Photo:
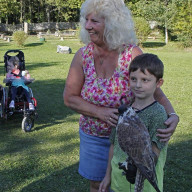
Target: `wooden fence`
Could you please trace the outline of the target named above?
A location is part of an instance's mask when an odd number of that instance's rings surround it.
[[[4,24],[0,23],[0,32],[3,33],[11,33],[18,30],[22,30],[30,34],[30,33],[47,32],[47,31],[51,32],[60,31],[73,30],[77,30],[79,27],[79,23],[77,22],[58,22],[60,23],[53,22],[47,23],[49,22],[37,23],[26,23],[26,22],[22,24],[17,24],[13,25],[9,24]]]

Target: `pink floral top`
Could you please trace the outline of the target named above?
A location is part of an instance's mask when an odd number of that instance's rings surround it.
[[[85,100],[92,104],[99,106],[109,107],[114,108],[118,108],[121,104],[120,99],[125,96],[124,102],[128,104],[133,100],[133,96],[130,90],[129,78],[128,71],[129,65],[131,61],[133,45],[125,46],[123,51],[119,54],[118,65],[116,68],[112,77],[107,79],[99,78],[97,76],[94,64],[94,60],[93,55],[94,45],[91,43],[81,49],[83,61],[83,68],[85,77],[85,81],[81,93],[81,97]],[[105,137],[109,137],[111,131],[111,127],[105,122],[99,119],[87,116],[81,115],[79,123],[80,129],[87,134],[94,136]]]

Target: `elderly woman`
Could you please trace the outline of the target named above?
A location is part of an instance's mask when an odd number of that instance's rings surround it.
[[[112,127],[116,126],[118,118],[118,108],[121,104],[122,97],[125,104],[129,105],[134,98],[129,86],[129,65],[133,58],[142,53],[141,49],[136,46],[136,38],[132,18],[129,10],[125,5],[123,0],[87,0],[82,4],[80,16],[81,30],[80,37],[85,46],[78,50],[73,59],[71,64],[66,83],[63,96],[65,105],[81,114],[79,122],[80,146],[80,151],[79,174],[90,181],[90,192],[98,191],[100,183],[105,175],[107,166],[109,147],[110,146],[109,137]],[[166,112],[170,115],[166,122],[169,127],[165,130],[159,130],[159,135],[163,141],[168,141],[173,133],[179,120],[171,104],[160,88],[155,91],[155,99],[165,107]]]

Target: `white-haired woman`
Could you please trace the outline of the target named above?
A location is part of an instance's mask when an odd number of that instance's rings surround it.
[[[105,175],[108,159],[109,145],[110,147],[109,137],[112,127],[116,126],[118,118],[118,108],[121,103],[120,101],[122,97],[125,104],[129,104],[133,101],[133,96],[130,90],[128,71],[129,65],[132,59],[138,55],[142,54],[141,49],[136,46],[136,38],[134,30],[134,26],[130,12],[122,0],[86,0],[82,5],[80,15],[81,31],[80,36],[82,41],[86,45],[77,51],[72,61],[66,82],[63,96],[65,105],[81,114],[79,122],[80,146],[80,154],[79,173],[84,177],[90,181],[90,191],[94,192],[98,191],[100,183]],[[165,108],[168,114],[171,114],[166,123],[168,127],[167,131],[159,130],[159,135],[163,141],[168,141],[173,133],[179,120],[171,104],[161,90],[157,89],[155,93],[155,97]]]

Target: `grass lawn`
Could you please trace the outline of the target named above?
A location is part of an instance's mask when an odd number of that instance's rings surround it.
[[[22,116],[13,116],[6,121],[1,119],[0,122],[0,192],[89,192],[89,183],[78,174],[79,146],[78,124],[79,114],[78,114],[64,106],[62,95],[65,81],[71,61],[75,53],[82,45],[77,39],[73,39],[61,41],[57,37],[46,38],[46,42],[42,43],[36,36],[30,36],[25,43],[25,47],[21,48],[25,55],[26,68],[35,79],[35,82],[29,85],[32,89],[38,104],[38,118],[35,122],[35,126],[30,133],[24,133],[21,129]],[[176,111],[180,117],[180,122],[175,133],[170,140],[165,173],[165,183],[164,192],[188,192],[192,191],[192,155],[191,151],[192,147],[192,114],[192,96],[191,89],[192,85],[191,68],[192,55],[190,50],[186,50],[178,49],[173,43],[166,46],[161,42],[148,42],[144,44],[143,51],[157,54],[164,63],[165,67],[164,84],[162,88],[165,93],[172,103]],[[10,49],[19,49],[12,40],[10,43],[0,40],[0,83],[3,84],[4,74],[4,64],[3,57],[6,51]],[[62,54],[56,53],[57,45],[71,46],[72,54]]]

